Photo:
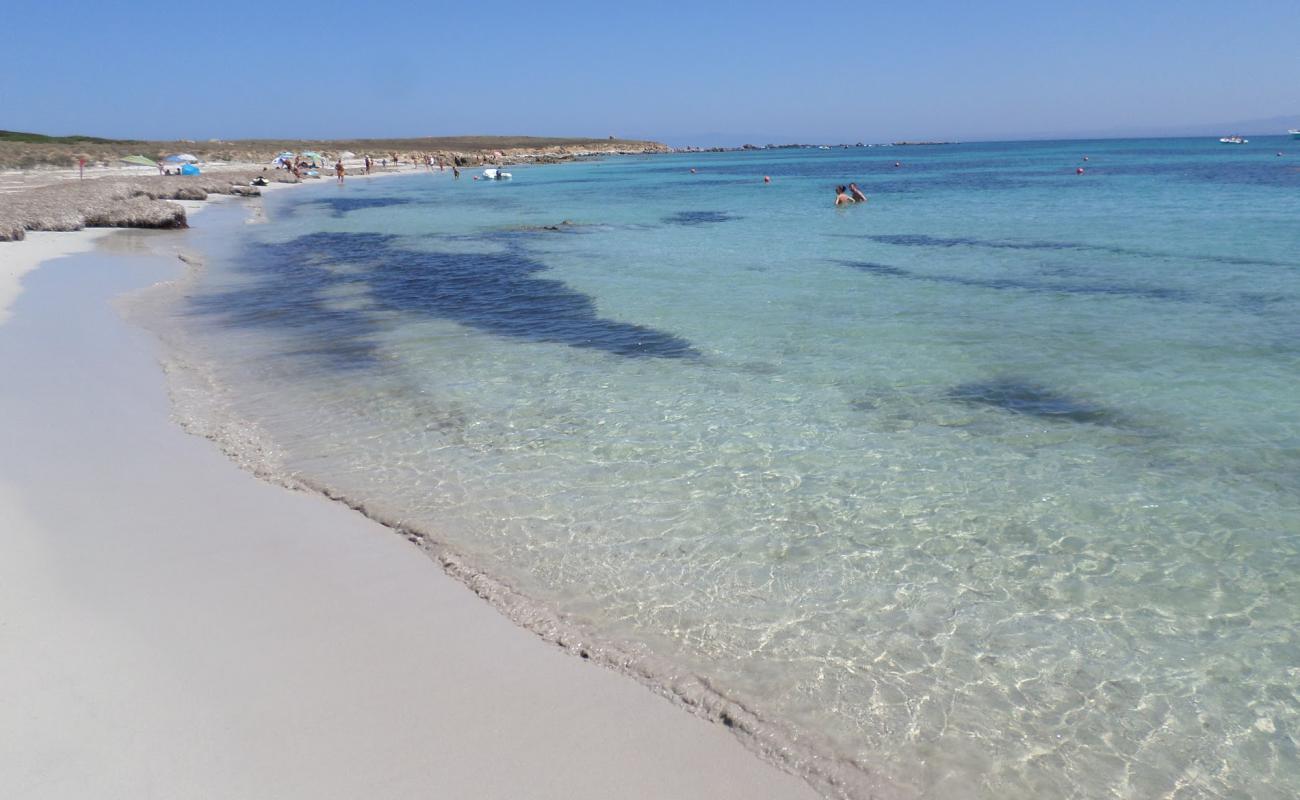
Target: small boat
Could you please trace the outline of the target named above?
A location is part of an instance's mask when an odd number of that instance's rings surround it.
[[[492,180],[508,180],[512,178],[511,173],[495,168],[483,169],[483,175],[485,179]]]
[[[1220,143],[1229,144],[1246,144],[1250,141],[1242,136],[1235,135],[1231,136],[1221,137],[1219,140]]]
[[[1294,139],[1300,140],[1300,129],[1291,129],[1287,131],[1291,136]]]

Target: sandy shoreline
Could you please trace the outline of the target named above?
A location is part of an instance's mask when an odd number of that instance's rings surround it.
[[[179,274],[180,263],[146,253],[171,233],[89,231],[37,235],[5,245],[0,356],[8,390],[0,393],[0,432],[10,456],[0,466],[0,678],[8,723],[0,732],[0,795],[19,797],[667,797],[814,797],[806,784],[759,761],[723,728],[692,717],[621,676],[571,657],[514,626],[391,531],[323,498],[265,484],[226,460],[210,442],[183,433],[173,422],[153,338],[123,322],[106,301],[125,290]]]
[[[44,262],[93,249],[96,241],[113,231],[107,227],[68,232],[31,232],[23,241],[2,243],[0,253],[0,325],[4,324],[9,318],[13,304],[21,292],[23,278]]]

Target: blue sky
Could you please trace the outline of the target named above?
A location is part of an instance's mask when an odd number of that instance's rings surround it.
[[[295,6],[311,15],[276,12],[284,4],[237,1],[192,4],[71,0],[6,0],[6,39],[0,50],[0,128],[149,138],[410,136],[481,133],[649,137],[676,143],[1015,138],[1175,132],[1195,124],[1300,117],[1300,1],[1247,1],[1121,2],[719,3],[513,3],[314,2]]]

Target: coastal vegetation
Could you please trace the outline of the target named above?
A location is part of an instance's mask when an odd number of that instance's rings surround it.
[[[282,152],[315,151],[330,159],[346,152],[381,158],[404,157],[416,153],[437,155],[463,163],[476,163],[484,156],[501,152],[507,157],[529,153],[541,158],[559,158],[583,152],[665,152],[667,147],[656,142],[608,138],[504,136],[461,136],[441,137],[325,139],[163,140],[112,139],[89,136],[50,136],[36,133],[0,131],[0,168],[71,167],[84,158],[88,164],[111,164],[126,156],[141,155],[154,159],[178,152],[190,153],[205,161],[266,163]]]

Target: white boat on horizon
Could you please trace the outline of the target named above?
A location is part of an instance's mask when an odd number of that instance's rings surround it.
[[[1250,140],[1238,135],[1222,137],[1219,140],[1220,143],[1229,144],[1247,144]]]
[[[1300,139],[1300,129],[1291,129],[1287,131],[1293,139]]]

